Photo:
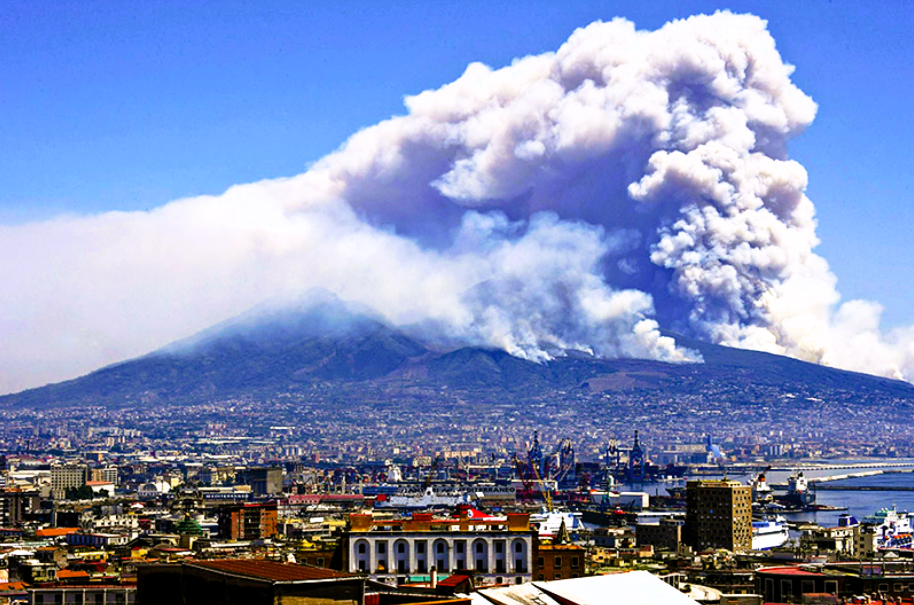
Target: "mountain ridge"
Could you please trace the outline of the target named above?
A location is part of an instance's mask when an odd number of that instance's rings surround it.
[[[787,397],[794,391],[829,391],[871,393],[914,402],[914,384],[826,367],[767,353],[723,347],[673,335],[681,345],[701,352],[705,363],[671,363],[640,359],[597,359],[575,351],[542,364],[522,359],[497,349],[467,346],[441,351],[388,324],[370,310],[346,303],[330,293],[318,293],[290,305],[267,304],[143,356],[107,366],[82,377],[0,397],[0,406],[50,408],[74,405],[97,405],[120,408],[152,403],[173,404],[226,401],[239,398],[270,399],[279,395],[304,394],[321,385],[336,386],[355,398],[361,388],[384,388],[395,398],[400,390],[420,388],[447,389],[498,398],[498,393],[536,397],[538,393],[569,393],[584,396],[618,391],[679,394],[697,393],[712,383],[734,392],[748,387],[781,390]]]

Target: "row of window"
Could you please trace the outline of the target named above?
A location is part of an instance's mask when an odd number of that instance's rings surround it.
[[[124,591],[109,593],[76,590],[70,591],[40,592],[33,593],[33,602],[37,605],[123,605],[129,602],[133,602],[133,593],[128,600],[128,594]]]
[[[538,574],[537,579],[537,580],[541,581],[545,581],[546,579],[544,575],[545,574]],[[555,573],[553,579],[558,580],[562,579],[562,575],[559,573]],[[570,578],[578,578],[580,574],[576,573],[572,573]]]
[[[455,552],[462,555],[465,551],[465,541],[456,541],[454,544]],[[496,553],[500,554],[504,552],[505,545],[504,541],[496,541],[494,544],[494,549]],[[475,553],[484,553],[486,544],[482,541],[477,541],[474,545]],[[376,552],[379,554],[386,554],[386,542],[376,542]],[[360,541],[357,545],[357,550],[358,554],[365,554],[367,551],[367,545],[364,541]],[[402,554],[406,552],[407,544],[402,541],[396,543],[397,553]],[[426,542],[416,542],[416,552],[419,554],[425,554]],[[435,549],[437,554],[444,554],[446,551],[446,544],[442,542],[438,542]],[[524,552],[524,544],[521,542],[515,542],[514,549],[516,553],[520,553]]]
[[[579,556],[572,556],[570,561],[570,565],[573,569],[579,567]],[[557,568],[561,567],[563,563],[563,558],[560,556],[555,556],[554,559],[554,567]],[[538,557],[538,567],[541,569],[545,567],[545,557]]]
[[[488,561],[484,559],[475,559],[475,571],[483,573],[489,573]],[[523,559],[516,559],[513,572],[520,573],[527,573],[527,568]],[[396,573],[409,573],[410,571],[405,560],[398,560],[396,563]],[[502,560],[495,561],[494,573],[507,573],[507,567],[506,562]],[[419,573],[427,573],[429,570],[425,561],[418,561],[414,572]],[[443,559],[437,562],[436,569],[441,572],[448,572],[449,570],[447,561]],[[374,573],[386,573],[389,571],[385,561],[379,561]],[[357,569],[361,572],[368,572],[368,562],[363,559],[358,561]],[[456,563],[456,568],[461,569],[466,567],[465,561],[459,559]]]

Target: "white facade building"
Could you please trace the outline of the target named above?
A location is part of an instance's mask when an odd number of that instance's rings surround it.
[[[345,545],[346,564],[348,572],[368,574],[372,579],[396,584],[429,577],[434,566],[440,578],[463,569],[473,571],[477,585],[530,582],[536,533],[529,528],[529,514],[510,514],[505,518],[493,520],[480,520],[465,518],[436,519],[430,514],[417,514],[410,519],[376,519],[369,515],[351,515]]]

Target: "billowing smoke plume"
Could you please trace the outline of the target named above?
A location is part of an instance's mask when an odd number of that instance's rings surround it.
[[[776,352],[839,367],[914,379],[914,328],[881,335],[878,304],[860,301],[841,303],[828,263],[812,252],[817,243],[813,205],[805,196],[806,170],[787,158],[788,141],[814,120],[816,104],[794,86],[762,19],[722,13],[671,23],[652,33],[620,19],[579,29],[556,53],[525,57],[498,71],[473,63],[456,82],[406,99],[408,113],[363,130],[301,176],[234,187],[221,196],[180,200],[148,213],[113,213],[0,229],[0,341],[1,391],[88,371],[102,363],[142,353],[239,312],[268,297],[322,287],[375,308],[395,323],[421,325],[447,338],[501,347],[513,354],[540,361],[572,348],[603,356],[635,356],[677,361],[697,359],[660,333],[658,326],[718,343]]]

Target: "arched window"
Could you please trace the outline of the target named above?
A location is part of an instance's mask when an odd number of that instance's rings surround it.
[[[515,573],[529,573],[529,556],[528,543],[522,539],[515,539],[513,545],[514,557],[512,562]]]
[[[473,562],[473,568],[478,572],[485,573],[489,573],[489,566],[488,555],[489,545],[487,541],[483,539],[478,539],[474,541],[473,548],[474,557]]]
[[[434,560],[434,564],[439,572],[450,572],[450,548],[447,542],[441,538],[435,541],[433,546],[435,554]]]
[[[370,570],[370,550],[368,542],[363,539],[359,539],[355,544],[355,553],[354,568],[350,571],[369,572]]]
[[[409,544],[403,539],[395,541],[395,557],[394,568],[398,574],[403,574],[411,573],[412,569]]]

